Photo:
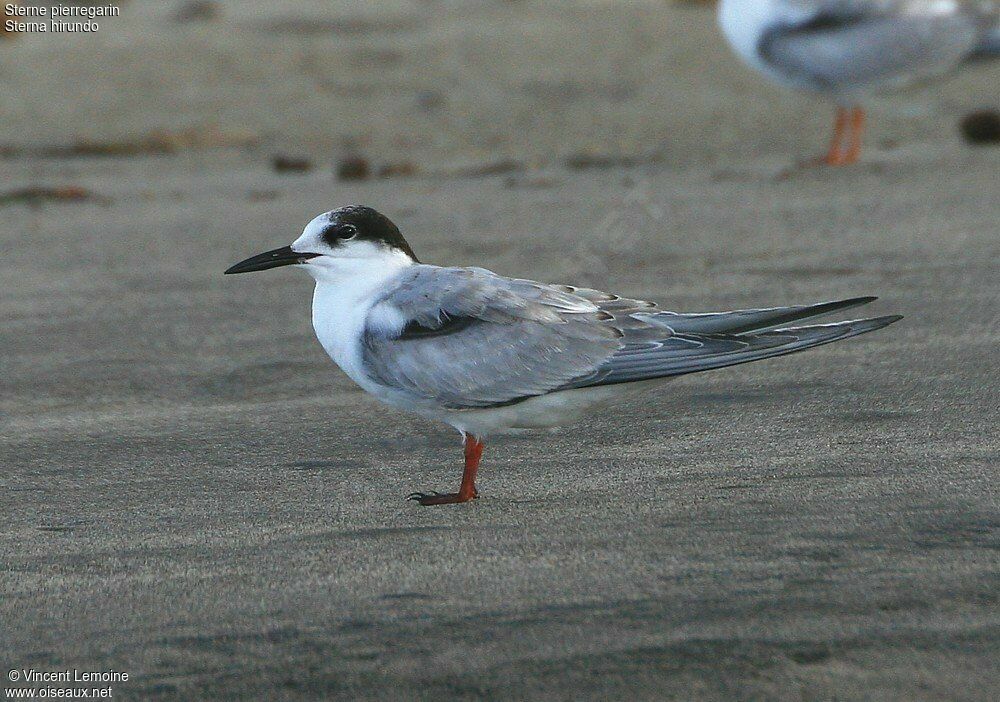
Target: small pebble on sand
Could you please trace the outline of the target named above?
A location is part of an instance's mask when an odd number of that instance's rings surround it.
[[[339,180],[367,180],[371,175],[371,167],[369,162],[366,158],[359,156],[352,156],[342,159],[338,164],[336,170],[336,175]]]

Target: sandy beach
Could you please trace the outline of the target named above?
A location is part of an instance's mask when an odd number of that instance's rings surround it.
[[[794,169],[824,147],[833,108],[811,97],[777,91],[737,62],[720,39],[710,5],[660,2],[399,1],[215,3],[198,13],[182,2],[128,2],[93,35],[0,38],[0,505],[0,660],[10,669],[128,671],[115,699],[569,699],[990,700],[1000,696],[998,427],[1000,148],[964,144],[957,127],[964,113],[997,105],[1000,64],[976,66],[932,87],[876,100],[863,163],[845,169]],[[506,275],[592,286],[694,312],[879,295],[870,312],[907,317],[887,330],[794,356],[686,377],[559,434],[529,434],[488,443],[475,503],[425,509],[403,499],[412,491],[457,488],[462,448],[454,431],[383,407],[355,387],[325,356],[311,330],[309,276],[289,270],[223,278],[227,265],[292,241],[315,214],[350,202],[376,206],[396,221],[422,260],[443,265],[480,265]]]

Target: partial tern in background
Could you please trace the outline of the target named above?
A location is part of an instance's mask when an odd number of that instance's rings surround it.
[[[475,480],[485,437],[515,430],[562,426],[636,388],[681,375],[787,354],[879,329],[901,318],[893,316],[791,328],[789,323],[868,303],[871,297],[813,305],[704,314],[682,314],[659,310],[655,304],[583,288],[507,278],[481,268],[439,267],[420,263],[396,226],[385,216],[368,207],[352,206],[325,213],[312,220],[292,245],[264,253],[230,267],[227,275],[298,264],[316,280],[312,315],[315,332],[325,351],[356,384],[387,404],[450,424],[463,434],[466,468],[457,494],[415,493],[409,497],[424,505],[466,502],[478,496]]]
[[[718,22],[729,43],[744,61],[778,85],[825,94],[838,104],[833,139],[823,161],[831,166],[855,163],[861,151],[865,112],[860,103],[866,95],[926,79],[949,71],[970,60],[1000,56],[1000,5],[994,0],[721,0],[718,10]]]

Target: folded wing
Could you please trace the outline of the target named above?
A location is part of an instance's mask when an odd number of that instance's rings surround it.
[[[567,389],[597,386],[676,376],[715,369],[793,353],[879,329],[899,320],[899,316],[884,317],[822,325],[807,326],[746,333],[678,333],[658,341],[649,341],[628,344],[593,373],[582,377],[567,385]]]
[[[653,303],[626,298],[595,290],[503,278],[483,269],[416,266],[406,271],[396,287],[370,309],[362,349],[364,367],[376,382],[413,398],[456,409],[486,408],[515,403],[547,392],[677,376],[788,354],[872,331],[899,320],[897,316],[821,325],[786,327],[790,323],[854,307],[876,299],[868,297],[812,305],[701,314],[683,314],[659,310]]]
[[[612,316],[587,300],[561,289],[529,281],[503,278],[483,269],[415,266],[405,272],[399,285],[373,307],[368,317],[362,350],[365,368],[374,380],[399,392],[455,409],[490,407],[512,403],[553,390],[582,375],[590,374],[622,347],[622,333],[609,323]]]

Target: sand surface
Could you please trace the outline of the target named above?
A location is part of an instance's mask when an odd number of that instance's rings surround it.
[[[651,2],[275,2],[223,2],[215,21],[178,23],[176,3],[130,2],[94,36],[0,39],[0,190],[79,187],[80,201],[0,202],[0,659],[7,668],[119,670],[132,676],[114,689],[117,699],[991,699],[1000,697],[998,435],[1000,150],[963,145],[955,125],[965,111],[996,101],[1000,66],[981,66],[925,90],[877,100],[864,163],[837,171],[784,171],[823,146],[831,108],[814,99],[776,91],[738,64],[719,41],[710,7]],[[600,287],[686,311],[792,304],[876,293],[872,314],[904,313],[907,319],[885,331],[795,356],[685,378],[558,435],[530,434],[488,444],[476,503],[431,510],[403,500],[409,491],[456,488],[462,459],[457,434],[375,404],[330,363],[311,334],[308,277],[290,270],[224,278],[220,271],[246,256],[290,242],[313,214],[347,203],[370,203],[393,217],[426,262],[483,265],[504,274]],[[334,177],[335,164],[360,153],[372,164],[416,175],[345,182]],[[275,173],[275,154],[310,157],[312,172]]]

